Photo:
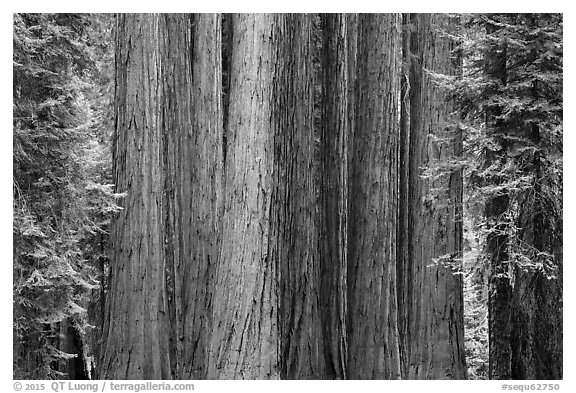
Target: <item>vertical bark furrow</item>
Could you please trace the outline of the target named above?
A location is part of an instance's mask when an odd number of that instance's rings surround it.
[[[275,186],[273,193],[271,225],[276,227],[271,231],[277,233],[278,245],[280,292],[279,312],[282,361],[282,377],[291,379],[320,378],[323,374],[323,348],[319,305],[320,287],[320,261],[317,246],[316,199],[315,194],[313,104],[312,31],[312,16],[305,14],[275,15],[276,61],[272,111],[274,130],[275,162],[273,179]]]
[[[178,184],[175,204],[178,208],[174,214],[178,219],[176,243],[180,248],[176,282],[179,327],[178,336],[179,357],[178,378],[205,378],[207,373],[208,349],[211,326],[210,304],[214,265],[218,258],[220,239],[220,221],[222,213],[223,177],[222,117],[221,100],[222,85],[221,76],[221,24],[219,14],[195,14],[191,17],[184,14],[167,15],[167,22],[174,24],[174,30],[167,35],[175,57],[171,62],[175,67],[175,76],[173,80],[173,101],[174,125],[165,131],[175,137],[177,169],[173,174]],[[181,42],[179,50],[175,49],[176,44]]]
[[[350,87],[348,77],[348,39],[347,30],[348,20],[346,14],[327,14],[322,16],[323,41],[322,64],[324,70],[320,146],[321,163],[320,202],[321,219],[320,232],[321,241],[320,254],[321,261],[322,323],[324,331],[324,348],[328,377],[338,379],[346,379],[347,345],[346,323],[347,309],[347,247],[348,203],[348,147],[349,125],[348,91]]]
[[[410,53],[410,45],[411,27],[409,14],[402,14],[402,71],[400,77],[401,82],[400,111],[399,178],[399,202],[397,244],[397,295],[399,307],[398,318],[398,326],[401,343],[400,348],[402,377],[407,379],[410,354],[410,337],[412,333],[409,327],[411,312],[411,303],[409,299],[411,288],[412,263],[410,257],[409,232],[410,212],[407,201],[409,197],[410,183],[409,147],[410,135],[410,68],[411,64]]]
[[[395,284],[396,270],[396,235],[398,176],[398,107],[400,60],[400,17],[394,14],[364,14],[359,16],[358,66],[358,94],[356,126],[354,133],[354,154],[352,160],[350,226],[349,238],[348,299],[349,308],[348,325],[348,367],[349,377],[355,379],[396,379],[400,377],[400,373]]]

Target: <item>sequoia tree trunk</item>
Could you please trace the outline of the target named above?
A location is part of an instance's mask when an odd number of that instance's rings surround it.
[[[405,345],[406,377],[410,379],[465,379],[466,373],[464,348],[463,283],[461,274],[462,254],[462,170],[445,164],[458,158],[462,150],[461,131],[451,123],[451,107],[444,92],[434,82],[428,71],[451,75],[455,75],[458,65],[451,60],[453,45],[441,31],[449,31],[450,22],[447,16],[439,14],[412,14],[409,18],[409,44],[405,48],[405,61],[410,68],[405,92],[410,100],[404,104],[403,135],[402,164],[409,166],[400,170],[404,197],[400,200],[403,219],[400,228],[402,250],[399,256],[401,283],[399,308],[403,310],[401,317],[402,341]]]
[[[347,347],[346,321],[347,309],[347,246],[348,200],[348,136],[349,132],[348,99],[348,53],[347,18],[346,14],[326,14],[322,16],[323,40],[322,66],[324,72],[320,144],[321,156],[320,196],[321,204],[320,247],[322,290],[322,323],[324,330],[324,350],[328,377],[332,379],[346,379]]]
[[[354,132],[356,125],[356,112],[357,90],[357,67],[358,45],[358,22],[359,14],[354,13],[345,14],[346,18],[347,54],[348,72],[347,71],[348,85],[348,142],[348,173],[351,173],[352,158],[354,153],[354,145],[352,142],[354,139]],[[350,182],[348,182],[348,194],[350,194]],[[348,201],[348,211],[350,208],[350,198]]]
[[[356,126],[354,133],[354,151],[350,181],[350,217],[348,268],[348,301],[349,311],[347,324],[348,344],[348,378],[353,379],[400,379],[399,341],[397,323],[396,274],[396,233],[398,186],[398,129],[399,115],[398,106],[400,65],[400,16],[395,14],[363,14],[359,16],[358,61],[357,66],[358,88]]]
[[[115,105],[116,126],[113,155],[116,192],[127,194],[121,203],[122,209],[113,221],[111,230],[112,248],[109,288],[103,332],[104,343],[99,377],[107,379],[171,379],[169,339],[170,324],[165,284],[165,265],[163,241],[164,197],[162,115],[162,75],[160,18],[156,15],[120,14],[117,19],[116,58],[116,82]]]
[[[411,27],[410,14],[404,13],[402,17],[402,56],[403,60],[400,78],[401,82],[400,95],[400,126],[399,149],[399,201],[397,233],[397,278],[398,326],[400,341],[401,373],[403,378],[407,378],[410,354],[409,335],[409,322],[411,314],[411,302],[409,298],[412,288],[411,276],[413,269],[409,252],[410,247],[409,242],[410,235],[409,226],[410,210],[408,205],[410,172],[409,160],[410,136],[410,66],[411,62],[410,55],[410,47]]]
[[[323,348],[319,306],[319,263],[316,234],[316,208],[313,163],[313,113],[311,46],[311,23],[309,15],[255,15],[239,14],[232,17],[233,32],[230,98],[227,133],[226,194],[223,227],[223,240],[216,276],[216,287],[213,300],[213,331],[209,377],[226,379],[319,378],[323,375]]]
[[[212,266],[217,259],[222,193],[222,152],[220,18],[216,15],[194,15],[185,14],[151,15],[118,15],[116,67],[116,137],[114,153],[114,168],[117,192],[126,192],[122,210],[113,225],[113,256],[105,322],[103,359],[100,376],[112,379],[143,379],[202,378],[206,375],[208,337],[210,333],[210,292]]]
[[[219,250],[220,221],[222,216],[223,182],[222,176],[223,158],[222,145],[221,74],[221,31],[220,16],[216,14],[166,14],[161,16],[161,24],[166,33],[162,35],[164,67],[163,74],[163,122],[166,206],[165,213],[165,246],[167,281],[170,297],[170,305],[173,375],[179,379],[197,379],[206,377],[211,320],[210,306],[212,281]]]

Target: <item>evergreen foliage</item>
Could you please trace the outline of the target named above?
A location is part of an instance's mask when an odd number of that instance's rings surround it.
[[[524,267],[544,271],[552,277],[557,274],[558,266],[553,250],[561,249],[562,227],[562,16],[555,14],[505,14],[501,15],[473,15],[465,22],[467,34],[457,37],[465,60],[463,77],[436,76],[441,83],[452,91],[454,100],[458,103],[463,122],[459,125],[465,130],[465,142],[469,207],[476,208],[489,199],[506,194],[510,199],[509,207],[497,218],[477,223],[484,229],[484,235],[496,230],[498,223],[505,222],[510,242],[511,261]],[[544,212],[554,249],[539,250],[524,240],[528,235],[529,220]],[[495,67],[495,53],[505,53],[505,76],[491,74],[489,70]],[[483,29],[486,25],[495,27],[491,33]]]
[[[487,274],[513,288],[521,278],[527,280],[522,271],[532,275],[524,290],[513,291],[514,296],[539,296],[538,291],[553,292],[547,294],[561,316],[562,301],[562,141],[563,65],[562,14],[473,14],[464,17],[462,33],[452,37],[460,43],[458,50],[464,60],[463,75],[455,77],[435,74],[437,82],[449,90],[456,105],[462,122],[458,125],[464,132],[464,159],[456,163],[446,163],[442,165],[463,165],[466,169],[468,217],[474,217],[474,231],[479,231],[483,252],[477,257],[480,264],[472,265],[468,286],[469,290],[475,286],[473,277],[480,278]],[[474,320],[468,307],[467,330],[485,329],[484,320]],[[536,315],[527,319],[537,326],[557,322],[544,315]],[[475,351],[483,361],[468,360],[471,367],[483,365],[488,360],[485,351]],[[513,305],[521,317],[530,310],[521,310],[526,299],[514,298]],[[478,319],[486,315],[480,304],[467,293],[467,301],[478,304]],[[558,286],[543,289],[540,279],[551,280]],[[472,368],[469,375],[483,378],[485,370]],[[534,304],[541,304],[547,300],[540,299]]]
[[[98,289],[100,273],[95,262],[106,263],[105,246],[109,216],[117,210],[110,180],[110,156],[107,145],[109,129],[109,110],[105,95],[110,79],[108,45],[109,17],[73,14],[14,14],[13,57],[14,64],[13,109],[13,188],[14,219],[13,223],[14,325],[14,378],[50,379],[68,377],[66,364],[78,355],[65,352],[69,325],[89,347],[85,334],[88,330],[87,308],[91,292]]]

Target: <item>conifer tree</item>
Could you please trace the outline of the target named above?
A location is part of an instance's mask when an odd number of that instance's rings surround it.
[[[482,230],[485,234],[484,255],[489,274],[489,377],[493,379],[562,379],[562,85],[562,16],[557,14],[481,14],[471,16],[466,23],[468,33],[460,37],[462,50],[467,60],[462,78],[441,78],[452,92],[465,123],[465,153],[468,158],[467,180],[470,187],[470,203],[483,206]]]
[[[106,44],[109,35],[107,15],[63,14],[13,14],[13,199],[14,213],[13,230],[14,378],[88,378],[91,368],[89,360],[94,353],[95,328],[88,323],[88,309],[91,305],[91,295],[97,292],[100,267],[108,263],[104,249],[109,218],[117,209],[109,176],[106,121],[107,60],[110,56]]]

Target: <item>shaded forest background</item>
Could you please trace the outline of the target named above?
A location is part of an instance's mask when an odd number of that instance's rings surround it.
[[[199,15],[14,14],[13,156],[14,316],[14,379],[160,378],[491,379],[562,379],[562,106],[563,54],[561,14]]]

